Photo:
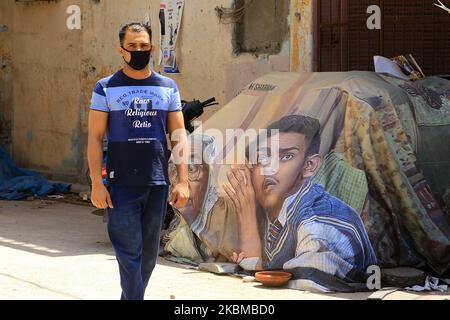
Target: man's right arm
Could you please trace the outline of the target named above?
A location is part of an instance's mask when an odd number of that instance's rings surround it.
[[[98,208],[103,209],[108,207],[113,208],[112,202],[108,191],[103,184],[101,172],[102,171],[103,155],[103,140],[106,130],[108,122],[108,113],[94,110],[90,110],[88,122],[88,149],[87,151],[90,175],[92,183],[91,200],[94,206]]]

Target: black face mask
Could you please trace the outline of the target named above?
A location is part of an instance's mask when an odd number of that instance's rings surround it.
[[[131,54],[131,58],[129,62],[126,62],[124,58],[124,60],[129,66],[135,70],[141,70],[145,68],[146,68],[150,61],[150,50],[146,51],[129,51],[126,49],[122,47],[122,49],[130,53]]]

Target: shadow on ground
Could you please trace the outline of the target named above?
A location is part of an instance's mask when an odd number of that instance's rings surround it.
[[[106,225],[101,217],[92,214],[93,208],[88,206],[73,205],[55,201],[38,199],[33,201],[0,201],[0,246],[8,247],[41,255],[54,257],[96,254],[102,253],[114,257],[114,253],[107,235]]]

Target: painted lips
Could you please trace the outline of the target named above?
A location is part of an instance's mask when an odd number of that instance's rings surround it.
[[[267,192],[274,188],[278,183],[278,182],[275,178],[271,177],[267,177],[264,179],[263,186],[263,191],[266,192]]]

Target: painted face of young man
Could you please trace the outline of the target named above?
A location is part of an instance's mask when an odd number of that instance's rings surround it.
[[[308,145],[305,135],[297,133],[281,133],[273,136],[268,139],[266,144],[269,148],[262,148],[258,149],[258,164],[252,168],[252,181],[254,188],[257,201],[266,212],[277,211],[281,210],[282,205],[286,197],[293,194],[298,191],[303,182],[303,172],[305,160],[305,155]],[[275,169],[274,160],[270,159],[270,147],[273,139],[278,139],[279,147],[278,161],[279,159],[278,170]]]

